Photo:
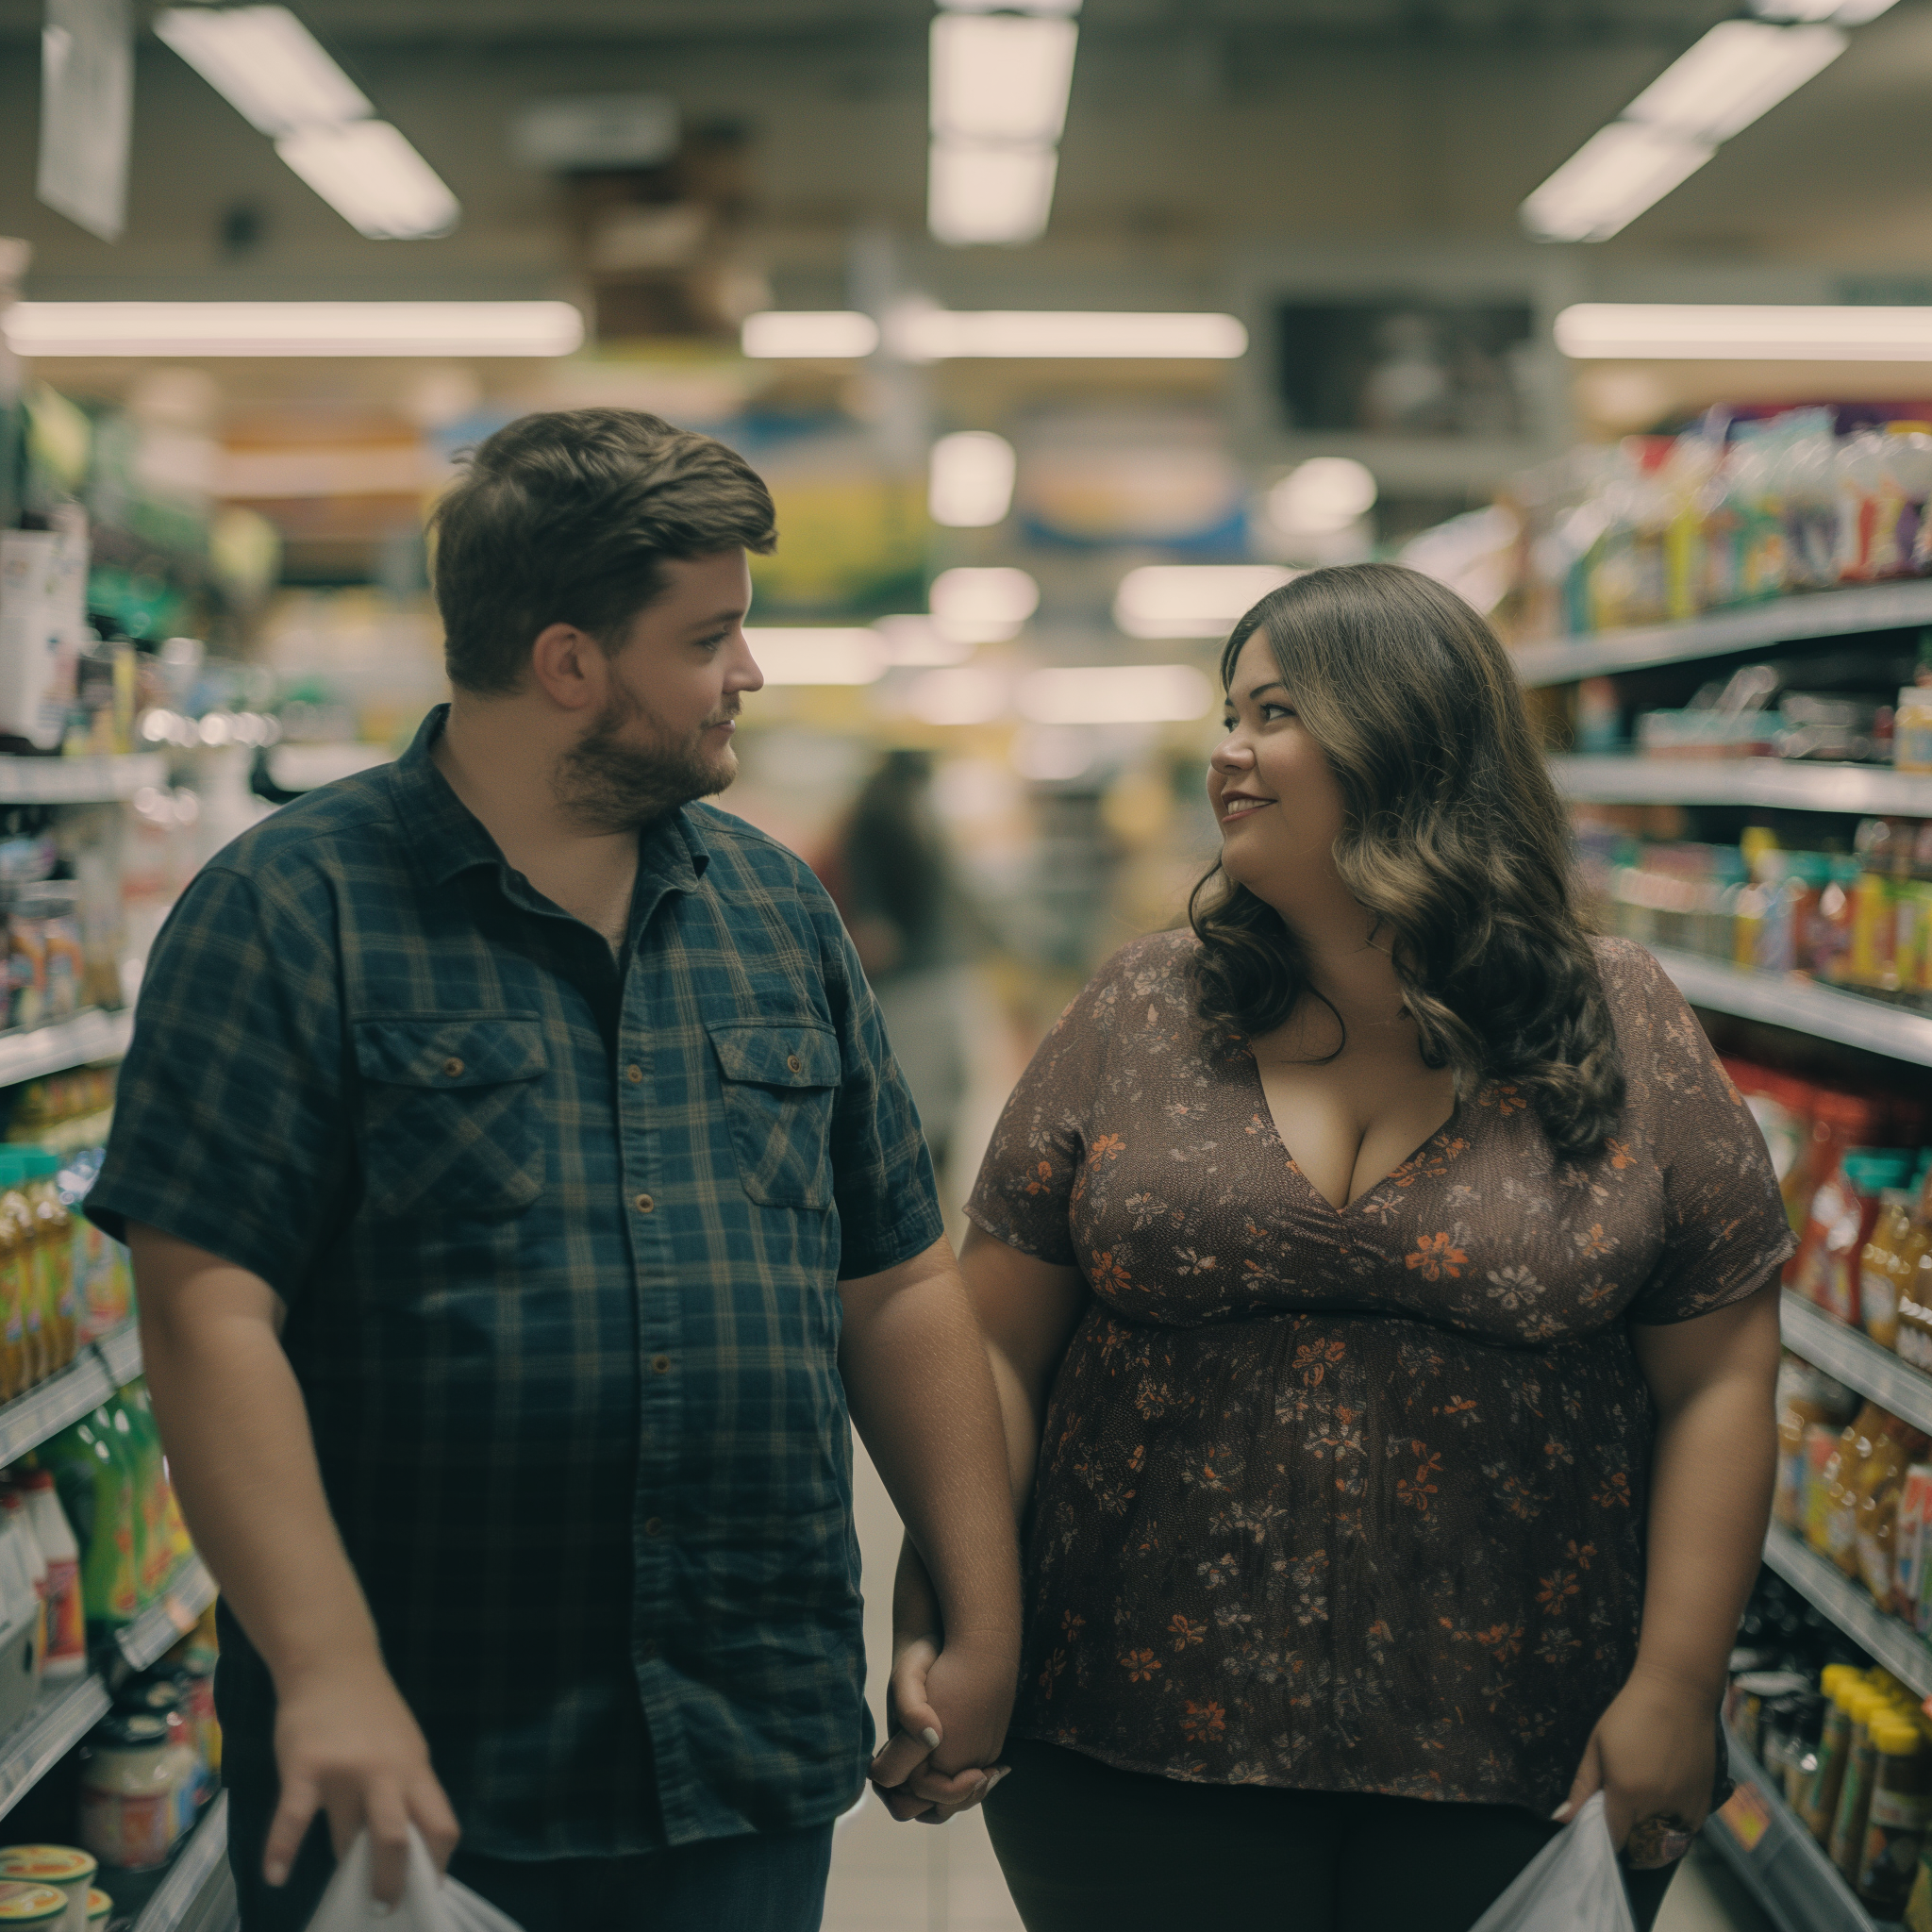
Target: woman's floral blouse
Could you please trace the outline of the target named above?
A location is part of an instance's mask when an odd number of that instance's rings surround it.
[[[1093,1294],[1059,1371],[1045,1424],[1029,1552],[1027,1640],[1017,1730],[1127,1768],[1184,1779],[1555,1807],[1565,1795],[1589,1732],[1635,1661],[1653,1412],[1627,1327],[1689,1320],[1744,1298],[1776,1271],[1793,1245],[1762,1140],[1682,999],[1645,952],[1626,941],[1596,942],[1629,1086],[1617,1133],[1581,1168],[1556,1167],[1526,1101],[1506,1083],[1474,1092],[1410,1158],[1342,1211],[1307,1183],[1275,1132],[1251,1055],[1208,1041],[1193,1013],[1191,935],[1163,934],[1128,946],[1080,993],[1041,1046],[1004,1112],[967,1212],[981,1228],[1018,1250],[1083,1271]]]

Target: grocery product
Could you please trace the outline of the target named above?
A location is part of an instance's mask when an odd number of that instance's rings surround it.
[[[140,1529],[134,1478],[105,1408],[52,1439],[36,1454],[55,1474],[59,1497],[80,1544],[83,1602],[91,1633],[103,1636],[136,1617],[143,1604],[139,1554]]]
[[[110,1895],[97,1889],[90,1889],[87,1894],[85,1922],[87,1932],[105,1932],[114,1909],[114,1902]]]
[[[1893,765],[1902,772],[1932,774],[1932,688],[1915,685],[1900,689],[1894,719]]]
[[[85,1846],[104,1863],[127,1870],[152,1870],[165,1863],[179,1836],[181,1761],[164,1719],[142,1713],[114,1713],[94,1728],[82,1750],[79,1790],[80,1836]]]
[[[87,1668],[85,1614],[80,1575],[80,1548],[59,1503],[53,1474],[44,1470],[20,1471],[12,1481],[24,1501],[26,1519],[48,1566],[47,1603],[48,1628],[43,1674],[52,1680],[82,1675]]]
[[[1880,1191],[1877,1210],[1859,1258],[1857,1298],[1860,1323],[1871,1339],[1889,1349],[1899,1348],[1899,1304],[1912,1270],[1907,1251],[1913,1230],[1912,1193],[1904,1188],[1887,1188]]]
[[[1870,1739],[1877,1759],[1868,1810],[1866,1834],[1856,1874],[1856,1888],[1861,1902],[1876,1917],[1890,1919],[1901,1912],[1913,1882],[1924,1835],[1932,1817],[1932,1771],[1920,1727],[1908,1716],[1886,1713],[1874,1717]]]
[[[1904,1187],[1913,1159],[1909,1151],[1859,1148],[1846,1151],[1814,1196],[1790,1277],[1791,1287],[1839,1320],[1854,1326],[1861,1323],[1860,1291],[1862,1257],[1879,1214],[1883,1191]]]
[[[1826,1496],[1818,1548],[1849,1575],[1857,1575],[1856,1528],[1857,1513],[1856,1479],[1887,1417],[1877,1404],[1867,1401],[1841,1433],[1821,1477]]]
[[[1890,1607],[1894,1613],[1916,1624],[1924,1599],[1927,1557],[1932,1555],[1932,1464],[1915,1463],[1907,1468],[1898,1502],[1893,1544],[1893,1587]]]
[[[44,1885],[0,1882],[0,1925],[43,1927],[48,1932],[57,1932],[67,1915],[68,1904],[65,1894],[56,1889]]]
[[[26,1516],[25,1503],[18,1491],[9,1487],[0,1490],[0,1514],[6,1517],[25,1560],[38,1609],[33,1652],[35,1671],[43,1671],[48,1645],[48,1607],[49,1575],[47,1561]]]
[[[1850,1391],[1810,1364],[1788,1355],[1780,1363],[1776,1390],[1779,1457],[1774,1501],[1775,1517],[1795,1530],[1802,1527],[1807,1478],[1805,1471],[1807,1433],[1815,1425],[1829,1425],[1833,1431],[1848,1420],[1857,1404]]]
[[[1888,1417],[1874,1438],[1871,1453],[1865,1457],[1852,1485],[1855,1513],[1854,1535],[1858,1572],[1874,1602],[1887,1608],[1893,1605],[1895,1582],[1893,1557],[1898,1509],[1907,1470],[1932,1444],[1927,1438],[1898,1419]]]
[[[92,1855],[76,1847],[49,1844],[24,1844],[0,1848],[0,1881],[45,1886],[59,1891],[68,1903],[61,1932],[86,1932],[88,1896],[100,1865]]]

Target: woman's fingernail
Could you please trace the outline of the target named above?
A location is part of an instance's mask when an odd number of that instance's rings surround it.
[[[268,1863],[265,1870],[265,1876],[268,1884],[273,1887],[280,1887],[286,1883],[289,1874],[289,1867],[278,1859]]]
[[[1557,1807],[1551,1815],[1551,1822],[1559,1823],[1566,1823],[1572,1807],[1566,1803]]]
[[[941,1741],[940,1733],[935,1727],[927,1726],[918,1734],[928,1749],[937,1749]]]
[[[999,1785],[1010,1773],[1010,1767],[999,1767],[990,1774],[988,1784],[989,1792]]]

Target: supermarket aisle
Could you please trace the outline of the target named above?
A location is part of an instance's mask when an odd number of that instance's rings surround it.
[[[824,1932],[1022,1932],[978,1811],[967,1814],[943,1828],[896,1824],[871,1796],[837,1831]],[[890,1657],[890,1584],[899,1541],[899,1521],[870,1460],[855,1447],[857,1507],[867,1589],[868,1688],[875,1722],[883,1725],[883,1691]],[[1714,1853],[1702,1850],[1674,1888],[1656,1932],[1774,1932],[1772,1927]]]

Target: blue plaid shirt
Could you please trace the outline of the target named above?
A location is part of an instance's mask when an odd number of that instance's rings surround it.
[[[263,1276],[288,1307],[283,1341],[306,1399],[327,1495],[399,1687],[422,1724],[471,1849],[505,1857],[609,1856],[828,1822],[856,1799],[869,1749],[838,1282],[901,1263],[942,1233],[921,1129],[851,946],[828,898],[793,853],[722,810],[691,806],[643,835],[624,958],[516,874],[431,761],[439,710],[397,764],[323,789],[230,844],[193,882],[163,930],[142,989],[108,1154],[88,1211],[110,1232],[145,1222]],[[274,1699],[266,1669],[230,1623],[221,1684],[230,1778],[269,1774]]]

